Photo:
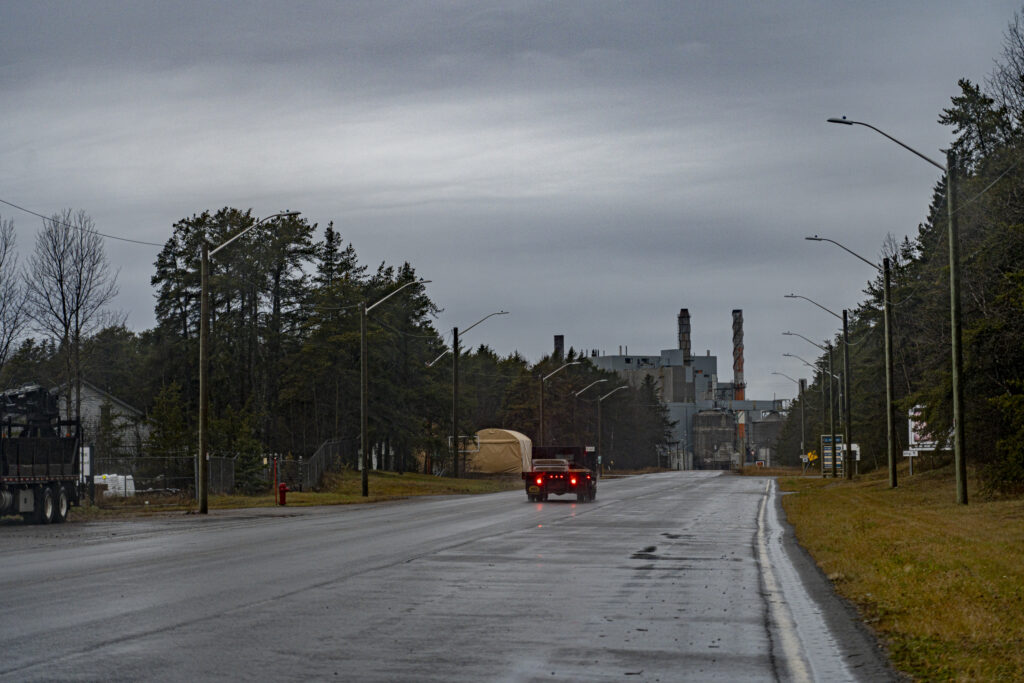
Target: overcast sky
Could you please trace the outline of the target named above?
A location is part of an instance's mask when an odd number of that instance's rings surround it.
[[[771,371],[807,378],[807,369],[784,352],[813,358],[817,350],[783,330],[822,340],[836,331],[838,321],[806,302],[782,298],[794,291],[835,310],[858,305],[872,269],[831,245],[803,241],[811,233],[829,237],[874,260],[887,234],[915,235],[939,176],[934,168],[867,129],[826,124],[825,118],[842,115],[869,122],[939,160],[952,132],[935,122],[963,76],[982,83],[1000,52],[1003,33],[1021,4],[1008,1],[690,2],[49,2],[0,0],[0,198],[47,215],[66,207],[85,210],[105,233],[163,244],[177,219],[230,205],[260,216],[295,209],[322,228],[331,220],[367,265],[412,263],[442,311],[437,328],[465,327],[499,308],[512,312],[475,328],[463,341],[536,360],[550,351],[555,333],[575,348],[648,355],[676,346],[676,314],[691,310],[693,350],[718,355],[720,377],[731,380],[731,309],[744,309],[748,398],[792,397],[796,386]],[[120,272],[117,305],[137,331],[154,325],[151,277],[158,248],[107,240],[108,259]],[[14,219],[21,252],[29,251],[42,220],[0,204],[0,216]]]

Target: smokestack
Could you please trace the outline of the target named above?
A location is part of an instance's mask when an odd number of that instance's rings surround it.
[[[736,309],[732,311],[733,323],[733,362],[735,397],[736,400],[744,400],[745,396],[743,345],[743,323],[742,310]]]
[[[560,358],[564,357],[564,335],[554,335],[554,354],[556,358]]]
[[[677,319],[678,325],[678,337],[679,347],[683,352],[683,359],[684,365],[688,365],[692,363],[691,352],[691,336],[690,315],[688,309],[681,309]]]

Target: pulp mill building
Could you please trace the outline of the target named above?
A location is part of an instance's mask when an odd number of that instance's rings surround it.
[[[689,309],[681,309],[678,318],[678,348],[662,350],[658,355],[630,354],[604,355],[592,352],[590,359],[597,368],[617,373],[633,386],[639,386],[650,375],[658,386],[662,400],[668,408],[669,419],[675,422],[671,458],[674,467],[681,469],[726,469],[732,466],[762,462],[769,465],[776,460],[776,442],[783,420],[784,400],[747,399],[743,370],[743,319],[741,310],[733,310],[733,381],[719,381],[718,358],[709,352],[702,356],[692,354]]]

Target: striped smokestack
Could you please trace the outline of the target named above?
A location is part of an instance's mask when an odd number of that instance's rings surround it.
[[[742,310],[736,309],[732,311],[733,323],[733,362],[734,378],[735,400],[744,400],[745,394],[743,344],[743,323]]]
[[[691,353],[691,339],[690,316],[688,309],[681,309],[677,318],[678,324],[678,335],[679,347],[683,352],[683,358],[684,364],[688,365],[692,362]]]

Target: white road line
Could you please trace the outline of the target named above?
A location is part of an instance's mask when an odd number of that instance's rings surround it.
[[[838,643],[826,624],[820,608],[804,588],[796,571],[782,545],[783,529],[778,519],[775,503],[776,485],[774,481],[768,481],[759,511],[757,541],[759,562],[762,572],[771,619],[776,626],[786,665],[793,681],[856,681],[847,667]]]

